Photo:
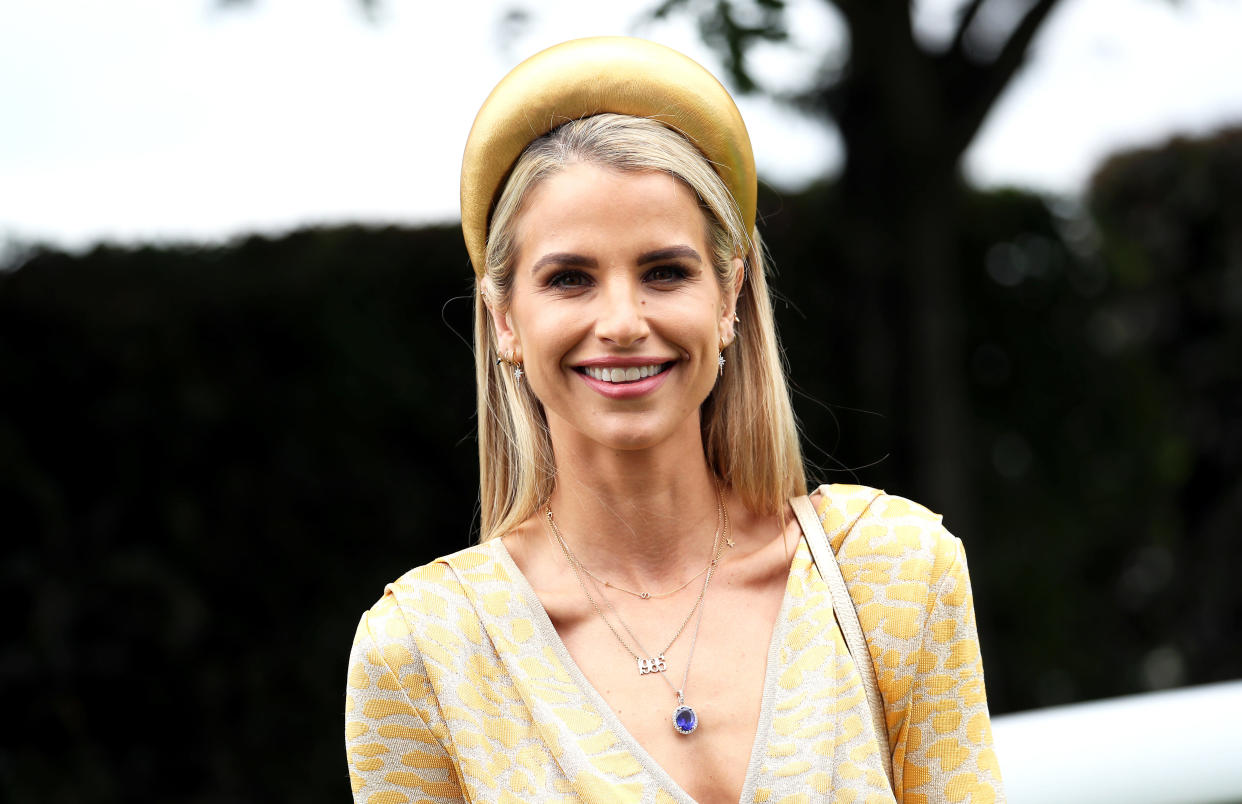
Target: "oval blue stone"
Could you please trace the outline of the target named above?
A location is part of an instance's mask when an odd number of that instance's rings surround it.
[[[691,707],[683,705],[677,708],[673,716],[674,725],[677,731],[682,734],[688,734],[694,731],[697,727],[697,716],[695,712]]]

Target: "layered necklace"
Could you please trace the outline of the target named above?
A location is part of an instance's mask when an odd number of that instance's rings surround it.
[[[673,727],[681,735],[691,734],[700,723],[696,711],[685,703],[684,693],[702,619],[706,592],[721,557],[722,540],[730,544],[728,515],[719,486],[717,484],[717,524],[711,556],[706,566],[688,581],[675,589],[660,593],[628,590],[605,581],[583,566],[569,547],[555,521],[550,504],[544,506],[549,526],[576,577],[585,596],[618,642],[636,662],[639,675],[655,674],[664,680],[677,698],[677,705],[672,716]],[[586,581],[587,575],[595,582],[645,600],[669,596],[683,589],[700,576],[704,576],[703,586],[694,605],[664,649],[655,655],[647,651],[607,597],[600,593],[604,603],[633,642],[634,648],[622,637],[591,592]],[[680,687],[675,687],[665,674],[667,667],[665,655],[685,630],[691,620],[698,612],[685,669]]]

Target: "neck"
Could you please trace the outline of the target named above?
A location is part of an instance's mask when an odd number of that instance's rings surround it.
[[[558,482],[549,502],[562,537],[583,565],[614,583],[643,588],[669,587],[698,571],[710,556],[718,519],[718,499],[715,481],[704,457],[700,439],[691,444],[666,444],[657,449],[628,452],[573,448],[562,444],[556,451]]]

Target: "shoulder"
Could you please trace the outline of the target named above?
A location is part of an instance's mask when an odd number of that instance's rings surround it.
[[[501,563],[501,552],[504,548],[497,539],[471,546],[454,553],[439,557],[421,566],[413,568],[388,585],[385,590],[400,595],[426,587],[436,587],[455,588],[460,585],[460,581],[453,581],[454,577],[496,567]]]
[[[472,578],[482,575],[494,577],[505,572],[500,553],[504,548],[496,541],[475,545],[411,569],[386,586],[382,596],[363,616],[363,623],[373,633],[381,633],[398,639],[420,629],[416,624],[427,625],[431,621],[453,619],[462,609],[470,606]]]
[[[955,679],[963,668],[974,670],[979,663],[966,657],[978,654],[969,577],[960,541],[945,529],[940,516],[909,500],[874,489],[856,486],[833,485],[821,488],[820,514],[837,554],[839,566],[856,609],[876,671],[881,693],[890,708],[903,709],[912,703],[913,686],[938,666],[952,666]]]
[[[928,588],[937,586],[960,561],[961,543],[943,526],[942,517],[913,501],[866,486],[834,484],[820,486],[819,514],[847,581],[854,580],[859,582],[912,583]]]

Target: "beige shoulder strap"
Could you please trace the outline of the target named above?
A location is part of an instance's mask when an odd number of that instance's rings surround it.
[[[861,676],[880,752],[881,761],[888,778],[889,786],[893,790],[893,773],[883,701],[879,691],[874,665],[855,609],[828,538],[808,496],[800,496],[790,501],[806,539],[818,571],[829,587],[834,613],[852,658]],[[867,511],[865,510],[847,528],[847,533]]]

